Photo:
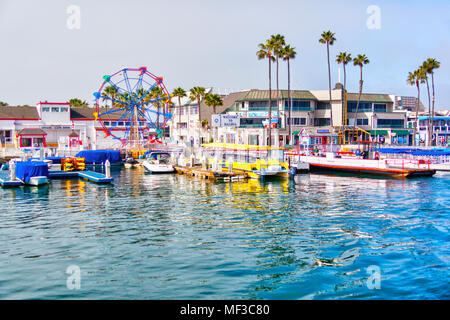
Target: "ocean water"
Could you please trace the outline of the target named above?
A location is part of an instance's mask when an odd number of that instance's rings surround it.
[[[449,299],[450,251],[449,243],[450,175],[440,174],[434,177],[403,180],[336,175],[299,174],[294,181],[215,183],[179,175],[149,175],[138,169],[122,169],[112,171],[114,185],[98,185],[82,180],[53,180],[49,186],[0,190],[0,299]]]

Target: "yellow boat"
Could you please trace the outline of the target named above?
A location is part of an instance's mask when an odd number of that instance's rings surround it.
[[[219,167],[231,169],[238,172],[245,172],[251,179],[266,179],[274,177],[288,178],[294,175],[296,170],[289,170],[288,162],[284,162],[284,149],[277,147],[224,143],[210,143],[201,145],[205,149],[206,155],[209,159],[208,163],[212,165],[216,162]]]

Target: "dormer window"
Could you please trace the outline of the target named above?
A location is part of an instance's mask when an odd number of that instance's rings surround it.
[[[50,108],[48,107],[42,107],[42,112],[49,112],[50,110]]]
[[[68,112],[68,108],[66,107],[61,107],[61,112]]]
[[[59,112],[59,108],[57,107],[52,107],[51,110],[53,112]]]

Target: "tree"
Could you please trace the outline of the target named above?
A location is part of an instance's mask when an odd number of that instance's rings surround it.
[[[198,106],[198,116],[199,124],[202,124],[201,117],[201,100],[205,97],[206,93],[206,88],[197,86],[190,89],[190,100],[194,101],[197,100]],[[199,135],[199,140],[200,138],[200,133]]]
[[[440,62],[432,58],[428,58],[423,64],[423,67],[426,72],[426,73],[431,74],[432,84],[432,106],[431,115],[429,115],[430,126],[430,134],[429,141],[431,141],[431,138],[434,134],[434,119],[435,107],[434,109],[435,103],[435,98],[434,77],[434,70],[439,68],[440,66]],[[436,141],[435,139],[434,144]]]
[[[292,121],[291,115],[292,107],[292,101],[290,91],[290,60],[295,58],[297,53],[295,50],[295,47],[291,47],[290,45],[287,45],[283,48],[282,55],[283,60],[287,62],[288,76],[288,111],[289,125],[288,123],[289,129],[289,142],[292,146],[292,131],[291,127]]]
[[[181,121],[181,98],[183,98],[187,96],[186,91],[180,87],[178,87],[173,90],[172,94],[174,97],[178,97],[178,101],[179,103],[178,108],[179,108],[178,112],[179,124]]]
[[[423,69],[419,68],[413,72],[409,72],[407,79],[407,84],[413,86],[415,85],[417,88],[417,92],[418,96],[417,97],[416,108],[415,117],[414,132],[413,136],[414,142],[413,142],[415,147],[416,145],[416,138],[418,123],[418,115],[420,100],[420,85],[421,83],[425,83],[425,75]]]
[[[89,107],[89,105],[85,100],[83,101],[77,98],[72,98],[74,99],[70,99],[69,102],[71,107]]]
[[[363,69],[363,65],[370,63],[370,62],[366,55],[364,55],[358,54],[353,60],[353,65],[355,66],[359,66],[360,68],[360,72],[359,91],[358,100],[355,112],[354,121],[354,128],[356,128],[358,111],[362,92],[363,86],[363,75],[362,71]]]
[[[329,90],[330,110],[330,125],[333,126],[333,117],[332,106],[331,85],[331,76],[330,65],[329,50],[329,46],[334,44],[336,40],[335,36],[334,38],[335,33],[334,33],[329,30],[330,31],[325,31],[321,34],[321,38],[319,40],[320,43],[328,45],[327,46],[327,54],[328,68],[329,86]]]
[[[350,54],[346,52],[340,52],[336,57],[336,62],[343,65],[344,79],[344,83],[343,87],[344,95],[343,108],[347,108],[346,91],[346,66],[352,59],[351,54]],[[343,120],[343,126],[345,126],[346,125],[345,120],[344,118]]]
[[[208,106],[213,108],[213,113],[216,114],[216,106],[220,106],[223,105],[223,100],[221,96],[217,94],[207,94],[205,97],[205,104]]]
[[[156,86],[151,89],[150,94],[146,97],[148,97],[148,100],[146,101],[161,99],[163,96],[163,92],[161,88],[162,87]],[[160,117],[161,101],[156,101],[157,114],[156,123],[157,129],[159,129],[160,125]]]
[[[278,34],[276,35],[272,35],[270,39],[270,43],[271,43],[276,61],[276,75],[277,97],[277,115],[278,121],[279,121],[280,117],[279,94],[279,58],[283,58],[283,51],[285,44],[285,39],[283,35]],[[278,122],[277,121],[277,125],[278,129],[280,127],[279,122]]]
[[[1,101],[0,102],[0,106],[8,106],[8,103]]]
[[[268,117],[269,121],[268,130],[268,145],[270,146],[272,145],[271,128],[271,123],[272,114],[271,112],[272,108],[271,79],[271,62],[276,60],[273,56],[273,47],[269,39],[268,41],[267,39],[266,43],[261,43],[258,45],[259,49],[256,54],[259,60],[261,60],[267,58],[269,62],[269,102]]]

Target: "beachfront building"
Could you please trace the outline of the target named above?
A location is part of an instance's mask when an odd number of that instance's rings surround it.
[[[278,96],[276,90],[272,90],[272,118],[279,123],[279,127],[272,130],[272,144],[278,146],[295,143],[298,139],[300,132],[317,137],[323,142],[325,137],[329,143],[331,138],[336,136],[341,127],[354,127],[358,93],[347,93],[347,109],[343,104],[343,93],[342,85],[338,83],[332,91],[332,99],[330,107],[329,90],[291,90],[292,107],[290,119],[289,114],[288,94],[287,90],[280,90]],[[204,126],[200,141],[211,141],[263,145],[267,145],[268,141],[267,133],[269,101],[269,91],[254,89],[238,92],[223,96],[224,102],[223,106],[217,107],[216,113],[231,115],[239,117],[239,126],[214,126],[211,107],[202,106],[202,118],[207,120],[209,126]],[[394,95],[384,94],[362,94],[356,119],[356,126],[370,133],[374,137],[385,144],[399,144],[406,145],[410,143],[412,130],[406,128],[407,120],[407,111],[394,109]],[[188,131],[183,117],[178,122],[178,116],[174,114],[174,122],[176,127],[180,128],[179,135],[175,134],[176,139],[190,139],[196,142],[197,130]],[[291,141],[288,128],[289,121],[291,121],[291,132],[294,141]],[[333,126],[330,125],[331,107],[333,111]],[[188,103],[183,107],[189,107]],[[185,111],[181,112],[185,115]]]
[[[120,142],[107,135],[99,123],[95,120],[93,114],[96,109],[90,108],[71,107],[69,103],[40,102],[35,106],[4,106],[0,107],[0,142],[2,148],[26,149],[44,147],[52,149],[67,150],[100,149],[104,148],[113,149],[120,147]],[[105,125],[114,126],[114,133],[118,136],[122,136],[126,129],[126,123],[115,123],[112,117],[110,123],[105,123]]]
[[[441,110],[435,112],[434,119],[434,132],[432,136],[432,141],[433,145],[444,146],[450,146],[450,110]],[[430,121],[428,112],[419,112],[418,117],[418,123],[416,140],[416,144],[424,146],[427,145],[430,131],[429,128]],[[408,120],[407,127],[410,129],[414,127],[416,120],[416,116],[415,112],[409,112],[408,115]]]

